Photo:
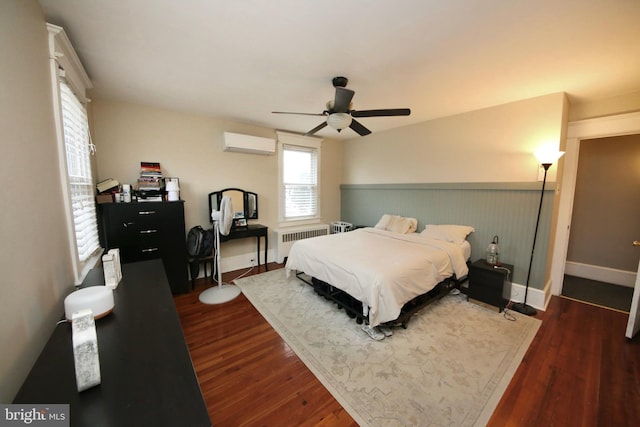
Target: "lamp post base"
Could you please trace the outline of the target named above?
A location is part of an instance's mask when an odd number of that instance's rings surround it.
[[[529,316],[533,316],[537,314],[537,310],[534,308],[530,306],[525,303],[513,303],[510,308],[513,310],[518,312]]]

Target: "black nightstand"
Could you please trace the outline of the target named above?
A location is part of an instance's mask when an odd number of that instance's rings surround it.
[[[511,292],[511,283],[513,271],[513,265],[501,263],[499,266],[488,265],[483,258],[473,263],[469,267],[468,299],[474,299],[496,307],[501,311],[506,307],[510,300]]]

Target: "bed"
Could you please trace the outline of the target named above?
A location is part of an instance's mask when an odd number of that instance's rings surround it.
[[[466,278],[468,271],[467,262],[471,249],[466,237],[474,228],[463,226],[445,226],[427,225],[423,232],[399,232],[388,227],[366,227],[351,231],[297,241],[292,246],[285,266],[287,274],[306,275],[311,281],[305,280],[326,297],[332,297],[343,308],[372,327],[401,320],[402,326],[406,327],[408,317],[400,319],[411,307],[421,308],[423,301],[435,290],[449,292],[459,280]]]

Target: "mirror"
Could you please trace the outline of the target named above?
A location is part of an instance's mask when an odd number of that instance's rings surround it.
[[[247,218],[244,212],[244,195],[243,190],[231,189],[221,191],[221,198],[226,196],[230,197],[233,210],[233,219]]]
[[[209,194],[209,211],[218,210],[223,196],[229,196],[231,199],[234,216],[233,227],[237,227],[246,226],[249,219],[258,219],[258,199],[256,193],[250,192],[237,188],[227,188],[222,190],[210,193]]]

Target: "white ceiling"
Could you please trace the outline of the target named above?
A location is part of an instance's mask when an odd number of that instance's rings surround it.
[[[304,133],[323,121],[322,117],[271,114],[275,111],[321,113],[334,94],[331,78],[339,75],[348,77],[355,110],[411,107],[412,116],[364,118],[358,120],[373,132],[550,93],[566,92],[572,102],[594,100],[640,91],[640,0],[322,0],[39,0],[48,21],[64,27],[95,86],[91,96],[115,99],[214,116],[272,128]],[[352,138],[358,135],[349,129],[339,133],[328,127],[316,135],[334,138]]]

